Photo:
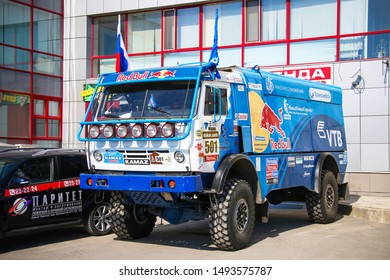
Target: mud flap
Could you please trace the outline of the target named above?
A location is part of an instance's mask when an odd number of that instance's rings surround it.
[[[269,203],[267,199],[264,203],[260,204],[256,204],[255,207],[256,219],[261,221],[263,223],[268,223],[269,217],[269,213],[268,209],[269,207]]]
[[[339,195],[339,199],[345,200],[349,200],[350,197],[349,192],[349,187],[348,183],[342,183],[344,184],[340,184],[338,185]]]

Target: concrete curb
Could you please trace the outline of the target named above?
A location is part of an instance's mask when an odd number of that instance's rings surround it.
[[[338,211],[340,214],[349,215],[355,217],[363,218],[371,221],[383,223],[390,224],[390,197],[361,196],[354,196],[356,195],[350,197],[350,199],[346,201],[340,201]]]

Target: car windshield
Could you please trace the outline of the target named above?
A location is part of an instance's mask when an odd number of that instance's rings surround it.
[[[195,81],[167,81],[157,82],[137,83],[122,85],[118,85],[106,87],[104,91],[94,100],[94,103],[98,102],[101,103],[99,107],[96,103],[93,107],[98,107],[95,116],[97,120],[114,119],[160,119],[183,118],[189,117],[194,94],[195,85]]]
[[[2,181],[5,176],[9,173],[9,170],[13,170],[14,164],[15,166],[18,162],[18,160],[6,159],[0,159],[0,182]]]

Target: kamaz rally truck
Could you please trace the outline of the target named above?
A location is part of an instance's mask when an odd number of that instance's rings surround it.
[[[228,67],[219,69],[220,78],[216,78],[214,71],[210,71],[210,65],[201,63],[173,67],[146,69],[119,73],[103,74],[99,80],[79,132],[79,140],[86,142],[90,174],[81,174],[81,185],[82,189],[111,191],[111,213],[113,231],[120,239],[134,239],[149,235],[153,231],[157,215],[172,224],[208,218],[210,235],[214,245],[223,250],[236,250],[246,247],[251,239],[256,218],[263,221],[268,220],[268,203],[278,204],[284,201],[305,201],[309,218],[316,223],[328,223],[335,220],[339,200],[348,194],[347,184],[343,183],[347,161],[346,142],[342,109],[342,90],[337,87],[269,73],[255,68]]]

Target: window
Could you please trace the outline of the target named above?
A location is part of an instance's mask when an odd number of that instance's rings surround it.
[[[167,50],[174,49],[175,47],[175,10],[167,10],[165,11],[164,12],[164,49]]]
[[[312,62],[335,61],[336,55],[336,39],[331,39],[329,40],[307,41],[303,42],[293,43],[291,44],[290,53],[290,63],[292,64]]]
[[[336,0],[291,0],[291,38],[293,39],[324,36],[336,35],[336,14],[337,16],[336,7],[337,9]]]
[[[26,6],[10,2],[11,1],[0,1],[0,43],[5,43],[9,45],[12,45],[26,48],[30,48],[30,9]],[[14,35],[17,34],[17,36]]]
[[[61,136],[60,133],[61,132],[60,127],[61,123],[60,118],[60,109],[61,104],[59,101],[39,99],[34,99],[34,117],[33,122],[34,126],[33,135],[36,137],[47,137],[58,138]]]
[[[244,65],[247,67],[252,67],[255,65],[263,66],[276,65],[283,65],[287,63],[287,57],[286,59],[287,49],[286,44],[274,44],[270,45],[256,46],[250,47],[246,47],[244,51],[245,59]]]
[[[219,58],[220,58],[219,67],[229,66],[234,65],[241,65],[241,48],[224,48],[218,50]],[[203,51],[203,60],[208,60],[210,56],[211,50],[206,50],[208,51]]]
[[[62,75],[62,58],[60,57],[52,56],[47,54],[35,53],[34,54],[34,61],[33,66],[34,72],[36,72],[53,75],[60,76]]]
[[[262,22],[261,20],[262,28],[262,41],[278,40],[286,38],[286,0],[262,0]]]
[[[260,9],[259,0],[253,0],[249,1],[250,0],[246,1],[246,41],[249,42],[254,42],[259,41],[260,37]]]
[[[30,54],[28,51],[22,50],[15,48],[3,46],[0,45],[0,66],[3,66],[9,68],[13,68],[15,69],[29,71],[30,69]]]
[[[51,13],[36,9],[34,9],[34,50],[49,53],[60,55],[62,54],[62,20],[60,16]]]
[[[199,51],[195,51],[193,52],[183,52],[177,53],[179,52],[165,54],[164,59],[164,66],[175,66],[181,64],[197,62],[200,60],[199,55]]]
[[[16,175],[19,177],[27,177],[31,184],[32,183],[40,183],[52,181],[54,180],[54,171],[53,167],[52,158],[36,158],[38,159],[33,159],[25,163],[24,166],[19,169]]]
[[[386,30],[390,29],[390,18],[388,12],[390,9],[390,2],[387,0],[341,0],[341,17],[340,30],[341,34],[349,34],[361,32],[373,31]]]
[[[390,33],[386,33],[384,34],[380,34],[364,36],[358,36],[342,38],[340,40],[340,60],[351,60],[360,59],[373,58],[390,57]]]
[[[86,161],[86,157],[84,156],[74,156],[68,155],[70,156],[60,156],[59,158],[59,162],[60,180],[64,179],[75,178],[80,177],[80,173],[83,173],[88,171],[87,163]]]
[[[62,78],[58,78],[47,76],[35,74],[33,76],[33,81],[34,85],[33,92],[36,94],[51,96],[56,97],[62,97]]]
[[[161,50],[161,12],[153,12],[151,13],[129,14],[128,17],[128,47],[127,51],[132,54],[136,53],[145,52],[155,52]]]
[[[204,111],[204,116],[208,116],[216,114],[227,115],[227,89],[223,88],[219,88],[208,86],[206,86],[205,102]]]
[[[205,5],[203,9],[203,15],[204,13],[203,22],[203,47],[212,47],[213,43],[215,18],[216,9],[218,9],[219,20],[218,21],[218,44],[221,46],[238,44],[242,44],[242,24],[241,1],[235,1],[227,3],[214,5]]]
[[[63,0],[49,0],[51,1],[43,0],[34,0],[34,5],[38,7],[38,6],[46,10],[48,10],[59,13],[62,13],[62,6]]]
[[[111,17],[98,18],[94,19],[93,23],[94,25],[94,55],[97,56],[111,55],[115,55],[116,51],[117,34],[118,16],[109,16]],[[121,34],[124,35],[124,18],[126,17],[121,17]]]
[[[182,48],[199,47],[199,7],[183,9],[177,9],[177,48]]]
[[[5,92],[0,92],[1,100],[2,98],[0,109],[0,136],[5,137],[29,137],[30,133],[29,125],[30,123],[30,98],[28,95],[24,95]]]

